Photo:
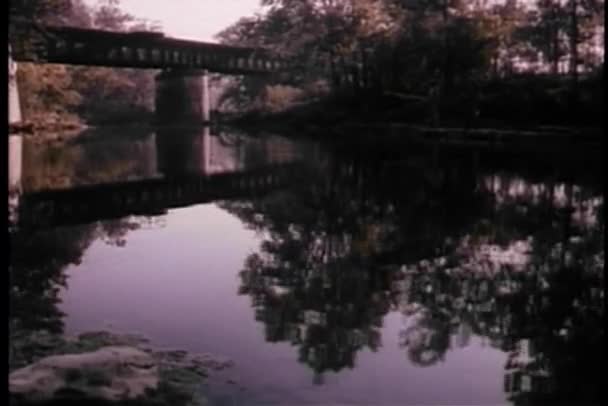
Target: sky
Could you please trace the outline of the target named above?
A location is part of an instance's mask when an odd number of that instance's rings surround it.
[[[215,41],[213,36],[243,17],[251,16],[261,9],[259,5],[260,0],[121,0],[121,8],[135,17],[158,22],[162,25],[164,33],[169,36],[186,39],[205,41]],[[96,5],[98,0],[84,0],[87,5]]]

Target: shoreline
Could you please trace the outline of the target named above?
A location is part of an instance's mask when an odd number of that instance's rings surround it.
[[[102,349],[113,347],[127,347],[142,351],[154,359],[158,368],[159,381],[157,390],[147,396],[145,400],[155,402],[165,402],[177,406],[187,406],[204,405],[208,400],[206,394],[202,390],[202,386],[211,384],[215,374],[234,366],[234,362],[213,354],[199,354],[177,349],[169,349],[154,345],[146,338],[140,335],[115,333],[105,330],[84,332],[74,336],[44,331],[18,331],[10,328],[9,351],[9,377],[16,372],[49,357],[69,355],[86,355]],[[83,373],[88,368],[83,365]]]
[[[598,125],[586,127],[571,125],[508,125],[508,122],[480,122],[473,125],[464,125],[453,120],[446,120],[442,126],[411,120],[400,120],[358,119],[356,114],[339,115],[333,117],[329,115],[314,117],[308,110],[318,108],[319,103],[303,107],[274,113],[264,112],[251,112],[229,117],[221,117],[209,124],[180,124],[170,125],[151,122],[138,122],[122,124],[114,124],[92,125],[78,120],[37,122],[33,121],[9,125],[9,136],[20,135],[39,139],[43,141],[63,141],[77,137],[86,130],[121,128],[134,128],[155,131],[160,129],[201,128],[207,126],[218,128],[232,128],[249,131],[255,135],[261,132],[276,132],[288,138],[307,138],[344,141],[356,137],[352,135],[373,131],[376,136],[384,136],[419,139],[425,141],[458,142],[507,143],[515,145],[523,140],[526,144],[556,140],[574,144],[580,141],[595,144],[601,143],[604,129]]]
[[[255,134],[263,132],[274,132],[283,133],[287,137],[301,137],[340,142],[359,139],[363,134],[380,139],[392,139],[413,140],[425,142],[438,142],[442,144],[460,144],[504,146],[530,146],[535,144],[541,146],[548,142],[556,142],[551,147],[557,146],[596,147],[600,146],[603,138],[603,131],[602,127],[558,126],[524,126],[520,127],[498,126],[480,126],[472,127],[452,126],[448,123],[444,126],[433,126],[401,121],[378,122],[355,120],[349,120],[326,125],[312,122],[302,123],[291,122],[287,120],[276,120],[270,117],[262,120],[244,120],[238,119],[222,122],[221,125],[251,132]],[[297,133],[293,133],[294,128],[298,129]]]

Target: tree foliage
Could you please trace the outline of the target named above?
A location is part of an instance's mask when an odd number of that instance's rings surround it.
[[[603,65],[603,52],[596,46],[603,33],[603,0],[522,0],[486,1],[437,0],[261,0],[264,12],[254,17],[242,19],[218,34],[217,38],[223,43],[259,46],[290,58],[295,66],[287,78],[278,76],[271,83],[245,78],[236,81],[225,97],[238,94],[241,104],[253,105],[268,88],[281,83],[304,88],[306,84],[322,81],[331,85],[335,92],[362,90],[382,94],[389,92],[425,96],[439,88],[439,98],[454,98],[483,81],[509,78],[525,72],[535,75],[551,72],[555,75],[569,73],[574,81],[579,72],[591,72]]]

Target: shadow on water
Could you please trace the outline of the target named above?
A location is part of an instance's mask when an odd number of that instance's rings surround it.
[[[77,205],[85,196],[74,191],[87,184],[106,207],[117,200],[114,211],[93,208],[88,219],[118,218],[63,228],[60,223],[75,215],[73,211],[57,217],[37,231],[27,227],[16,230],[11,237],[10,293],[11,305],[9,323],[16,330],[62,330],[62,316],[57,306],[59,290],[65,285],[65,268],[80,261],[85,250],[96,238],[124,246],[128,232],[141,226],[146,217],[128,217],[146,200],[138,200],[139,186],[148,181],[153,203],[145,209],[163,213],[170,207],[214,201],[263,237],[259,251],[248,256],[240,273],[239,295],[250,296],[255,319],[263,325],[266,342],[291,342],[301,363],[313,370],[315,384],[324,384],[327,373],[357,368],[357,354],[366,349],[377,351],[382,345],[382,328],[385,315],[398,311],[404,320],[398,337],[400,349],[411,364],[424,368],[440,363],[449,351],[467,346],[472,336],[480,336],[493,347],[509,354],[504,370],[504,391],[513,404],[598,404],[604,395],[600,371],[605,363],[603,317],[604,212],[599,163],[557,153],[539,160],[523,154],[442,148],[435,145],[412,145],[390,149],[372,144],[361,147],[291,143],[280,137],[249,138],[231,133],[213,136],[205,130],[181,133],[165,130],[127,143],[77,143],[55,148],[24,147],[21,218],[40,218],[40,210],[28,217],[28,194],[54,201],[54,214],[65,204]],[[263,183],[278,171],[285,175],[280,183]],[[295,171],[283,170],[292,163],[299,163]],[[157,200],[153,198],[155,191],[164,191]],[[194,178],[201,189],[188,182]]]

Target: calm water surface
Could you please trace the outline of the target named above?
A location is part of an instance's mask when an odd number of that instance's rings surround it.
[[[48,329],[70,333],[102,329],[143,334],[160,346],[222,355],[236,361],[225,382],[205,388],[214,404],[494,405],[535,401],[593,404],[599,401],[604,358],[603,297],[603,200],[600,161],[587,155],[582,162],[562,154],[509,153],[408,144],[385,146],[365,142],[356,147],[297,141],[274,135],[249,136],[232,131],[170,130],[140,134],[117,129],[91,131],[76,141],[52,146],[11,138],[11,174],[13,215],[16,226],[11,238],[11,323],[27,330]]]

